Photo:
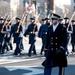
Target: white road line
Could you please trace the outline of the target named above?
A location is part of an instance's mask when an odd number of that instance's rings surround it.
[[[2,64],[15,63],[24,61],[28,61],[37,60],[41,58],[33,58],[31,59],[0,59],[0,66]]]
[[[18,65],[20,66],[5,66],[3,67],[10,68],[20,68],[21,69],[26,68],[30,68],[35,67],[33,68],[37,67],[42,67],[42,65],[40,66],[39,65],[33,66],[35,65],[29,66],[24,65],[26,66],[23,65],[23,66]],[[12,71],[12,70],[11,69],[11,71]]]

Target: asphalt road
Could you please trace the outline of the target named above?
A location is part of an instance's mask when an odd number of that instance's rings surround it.
[[[29,39],[26,38],[24,42],[23,41],[24,45],[24,50],[22,51],[22,55],[20,56],[14,56],[13,54],[14,50],[10,50],[10,51],[5,53],[4,55],[0,55],[0,75],[45,75],[43,74],[44,72],[44,68],[41,64],[45,59],[45,57],[44,57],[39,54],[40,53],[41,45],[42,47],[41,39],[37,38],[36,44],[37,56],[28,57],[27,54],[30,44],[29,46],[28,41],[25,41]],[[67,56],[68,62],[68,67],[66,67],[65,71],[65,75],[75,75],[75,55],[71,54],[70,54],[68,58]],[[58,75],[58,68],[56,67],[57,68],[53,68],[52,73],[52,75]],[[68,49],[69,47],[69,52],[71,52],[71,47],[69,44]],[[15,45],[13,45],[14,48],[12,49],[15,49]]]

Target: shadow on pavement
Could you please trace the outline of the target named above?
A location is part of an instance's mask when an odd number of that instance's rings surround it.
[[[23,74],[26,75],[27,73],[31,73],[32,71],[31,70],[26,70],[26,69],[16,69],[17,70],[9,71],[7,68],[3,67],[0,68],[0,75],[23,75]],[[68,67],[66,67],[66,69],[65,69],[65,75],[75,75],[75,65],[70,65]],[[54,68],[52,69],[52,75],[58,75],[58,68]],[[43,67],[33,67],[33,68],[38,70],[41,69],[44,70],[44,68]],[[35,74],[35,75],[45,75],[42,73],[41,74]],[[25,73],[26,73],[26,74]]]

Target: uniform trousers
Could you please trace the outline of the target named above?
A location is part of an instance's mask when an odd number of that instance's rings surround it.
[[[32,42],[30,45],[30,46],[29,50],[28,55],[31,55],[32,50],[35,56],[36,55],[35,44],[35,42]]]
[[[45,67],[44,71],[44,75],[51,75],[52,69],[53,61],[50,62],[50,67]],[[65,71],[64,67],[59,67],[58,65],[59,69],[59,74],[57,75],[64,75],[64,71]]]
[[[22,38],[18,37],[15,42],[16,42],[16,48],[14,52],[14,55],[17,55],[21,53],[21,48],[20,47],[21,43],[20,45]]]

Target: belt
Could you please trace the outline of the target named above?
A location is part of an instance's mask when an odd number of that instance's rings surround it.
[[[42,33],[45,34],[47,34],[47,32]]]

